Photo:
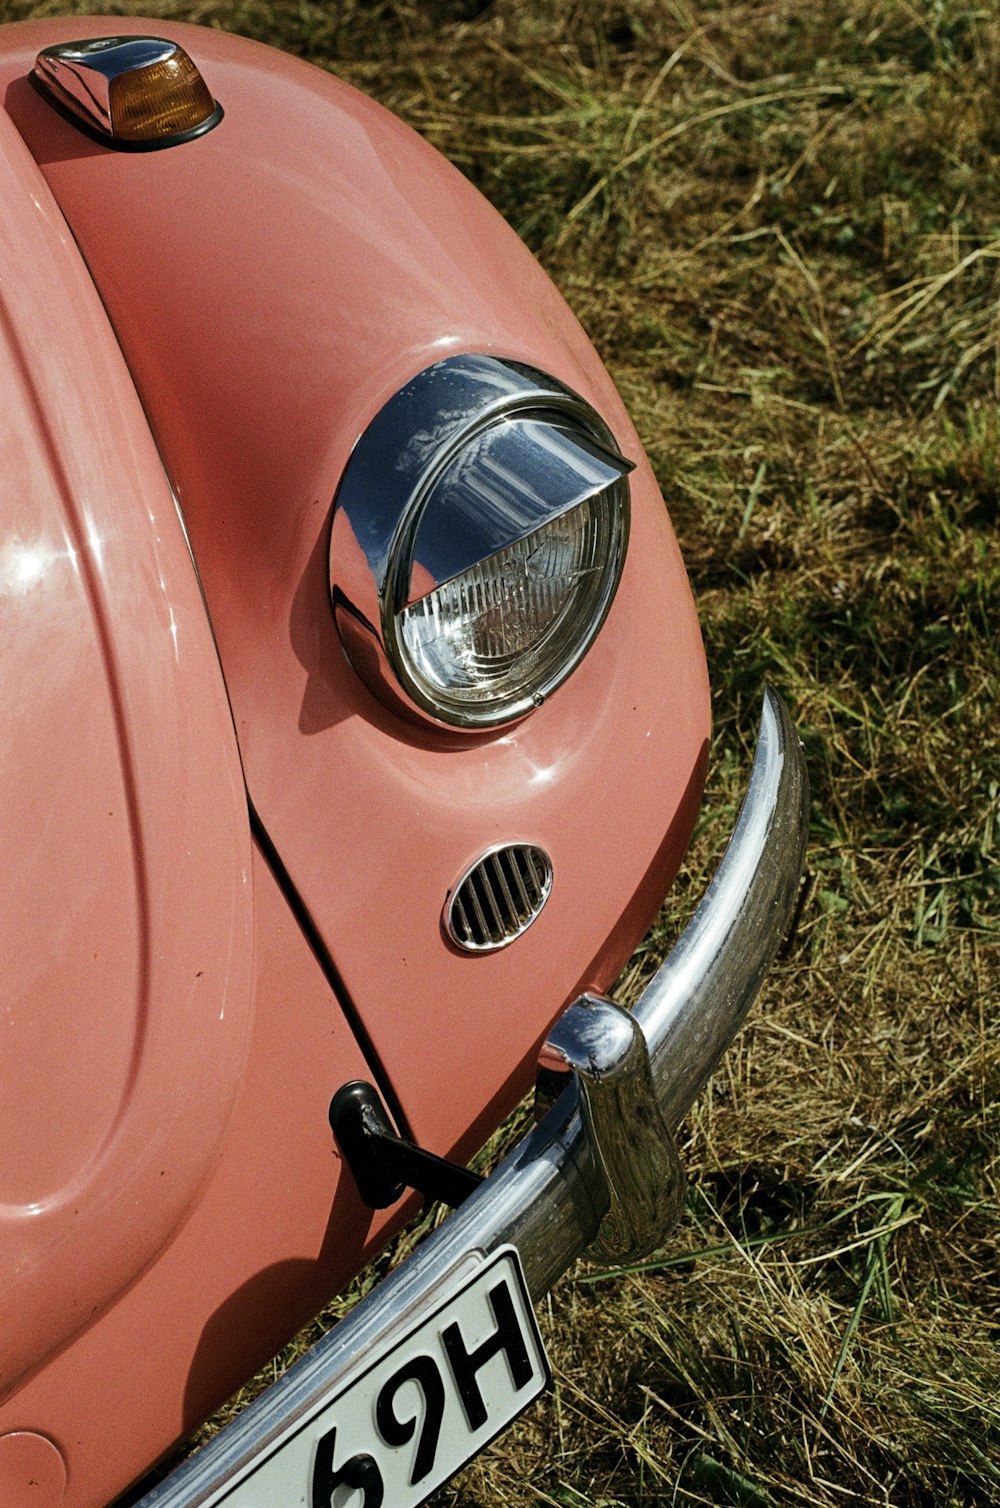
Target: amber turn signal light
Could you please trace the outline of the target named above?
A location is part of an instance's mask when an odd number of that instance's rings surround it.
[[[180,46],[168,40],[146,36],[114,36],[56,45],[39,52],[30,78],[43,95],[76,125],[110,146],[138,150],[175,145],[206,133],[222,119],[222,112],[193,61]]]

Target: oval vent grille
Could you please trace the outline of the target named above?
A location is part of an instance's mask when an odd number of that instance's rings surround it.
[[[496,950],[510,944],[532,924],[545,904],[552,887],[552,866],[547,854],[535,845],[509,844],[490,850],[465,875],[456,888],[446,909],[445,919],[449,937],[463,950],[476,952]]]

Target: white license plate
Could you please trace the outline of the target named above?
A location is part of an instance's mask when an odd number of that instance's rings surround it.
[[[470,1274],[468,1264],[444,1280],[441,1289],[412,1322],[396,1328],[349,1380],[338,1379],[330,1395],[251,1467],[245,1476],[212,1501],[217,1508],[415,1508],[499,1434],[549,1383],[548,1366],[515,1248],[506,1246],[479,1263]]]

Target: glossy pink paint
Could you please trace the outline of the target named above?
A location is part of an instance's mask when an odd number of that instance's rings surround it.
[[[0,1132],[16,1150],[0,1175],[0,1274],[19,1318],[2,1351],[8,1382],[29,1378],[0,1408],[0,1502],[20,1488],[3,1463],[39,1455],[58,1478],[46,1439],[68,1462],[67,1508],[97,1508],[193,1425],[357,1269],[400,1215],[370,1217],[332,1155],[325,1108],[339,1083],[366,1072],[358,1046],[248,832],[239,758],[252,799],[398,1092],[416,1137],[440,1152],[472,1150],[526,1086],[547,1023],[582,986],[606,989],[653,914],[685,848],[700,795],[709,727],[703,651],[679,554],[651,473],[613,387],[575,319],[513,233],[427,145],[369,100],[306,65],[221,34],[167,26],[201,65],[227,116],[211,135],[168,152],[120,156],[78,134],[24,80],[39,47],[91,34],[162,29],[166,23],[75,18],[4,28],[0,49],[0,383],[13,396],[0,413],[10,506],[0,533],[5,705],[13,710],[0,819],[17,871],[0,930],[14,941],[12,1006],[1,1004],[5,1082],[17,1086]],[[632,541],[619,596],[593,651],[551,702],[509,732],[464,739],[399,721],[373,700],[345,660],[327,602],[331,501],[350,449],[377,408],[413,373],[443,356],[473,349],[537,364],[579,391],[606,416],[636,471]],[[484,849],[509,838],[542,844],[553,856],[556,886],[541,919],[512,948],[491,957],[464,957],[445,940],[441,916],[450,887]],[[186,516],[233,706],[239,755],[209,629],[168,487],[135,388]],[[86,257],[105,312],[52,196]]]
[[[51,195],[7,117],[0,113],[0,449],[4,462],[4,515],[0,544],[0,673],[4,711],[0,827],[5,873],[0,905],[4,987],[0,996],[0,1282],[7,1316],[0,1356],[0,1395],[101,1311],[154,1258],[189,1211],[214,1163],[243,1067],[249,1024],[251,937],[249,837],[235,738],[212,640],[173,500],[108,321]]]
[[[218,33],[169,27],[196,60],[227,115],[216,131],[178,149],[135,157],[85,141],[20,80],[39,46],[65,37],[65,21],[14,27],[0,76],[3,98],[66,214],[100,288],[184,510],[229,685],[249,792],[401,1097],[415,1135],[439,1151],[472,1147],[522,1092],[546,1025],[581,986],[606,987],[647,925],[687,843],[700,793],[708,731],[708,695],[700,638],[678,550],[650,470],[610,380],[571,312],[515,235],[461,176],[400,122],[338,81],[294,60]],[[591,655],[544,708],[502,735],[461,738],[406,724],[377,705],[344,659],[325,585],[331,502],[350,448],[375,411],[415,370],[464,349],[510,356],[545,369],[583,394],[609,421],[625,454],[635,459],[633,538],[618,598]],[[449,889],[483,849],[513,838],[542,844],[554,858],[554,893],[539,922],[507,952],[470,959],[447,944],[440,919]],[[114,21],[114,30],[143,30],[143,23]]]
[[[102,1508],[176,1441],[182,1438],[281,1347],[295,1328],[313,1316],[381,1246],[414,1204],[374,1216],[363,1205],[333,1150],[326,1117],[332,1087],[365,1073],[365,1065],[330,990],[257,849],[252,850],[255,938],[250,990],[253,1024],[247,1060],[214,1169],[191,1216],[156,1262],[107,1312],[58,1354],[0,1409],[0,1504],[20,1503],[3,1468],[39,1458],[21,1441],[5,1456],[4,1435],[32,1430],[49,1439],[68,1463],[68,1486],[60,1508]]]

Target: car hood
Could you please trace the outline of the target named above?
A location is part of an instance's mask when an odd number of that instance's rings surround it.
[[[0,1009],[0,1281],[8,1314],[0,1357],[0,1393],[95,1316],[153,1258],[185,1216],[210,1170],[237,1084],[245,1052],[251,959],[248,823],[234,735],[212,639],[174,502],[106,315],[49,191],[6,114],[0,109],[0,449],[4,489],[0,536],[0,683],[5,725],[0,750],[0,843],[5,871],[0,903],[3,980]]]

